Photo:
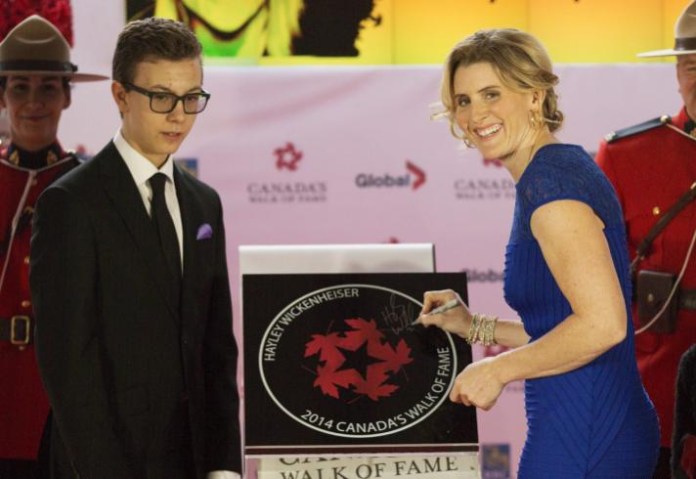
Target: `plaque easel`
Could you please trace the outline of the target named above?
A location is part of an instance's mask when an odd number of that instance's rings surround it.
[[[479,479],[478,444],[475,410],[450,403],[447,394],[456,373],[471,361],[471,350],[465,343],[432,327],[413,326],[424,290],[451,287],[466,299],[466,276],[462,273],[435,273],[434,245],[361,245],[240,246],[244,335],[244,405],[245,457],[247,476],[265,479],[382,479],[416,475],[420,479]]]

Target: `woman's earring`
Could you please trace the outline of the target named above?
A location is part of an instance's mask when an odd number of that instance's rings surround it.
[[[476,148],[466,131],[462,130],[459,126],[454,123],[450,123],[451,133],[457,138],[463,141],[467,148],[472,148],[470,149]]]
[[[535,116],[535,112],[532,110],[530,110],[529,113],[529,123],[532,129],[537,129],[536,119]]]
[[[475,148],[475,146],[468,135],[465,133],[463,133],[462,137],[462,141],[463,141],[467,148],[471,148],[471,149]]]
[[[543,117],[541,113],[537,110],[530,110],[529,115],[529,122],[532,129],[538,129],[543,126],[545,122]]]

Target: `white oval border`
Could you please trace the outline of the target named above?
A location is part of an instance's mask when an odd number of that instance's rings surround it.
[[[422,307],[422,303],[407,295],[398,291],[385,287],[367,284],[343,284],[324,288],[310,292],[292,302],[274,317],[263,336],[259,350],[259,370],[262,382],[266,391],[272,399],[275,404],[291,418],[304,426],[319,432],[335,436],[357,439],[378,437],[391,435],[408,429],[428,418],[432,413],[436,411],[447,398],[447,394],[444,394],[431,410],[416,420],[392,431],[357,436],[333,431],[329,431],[307,423],[296,416],[283,406],[273,393],[265,377],[263,365],[263,346],[266,342],[269,334],[274,325],[283,315],[286,312],[298,303],[307,298],[324,292],[341,288],[357,287],[380,290],[392,293],[407,299]],[[446,331],[442,331],[446,336],[450,346],[450,350],[452,354],[452,369],[453,373],[447,388],[449,391],[453,385],[458,367],[456,348],[450,334]]]

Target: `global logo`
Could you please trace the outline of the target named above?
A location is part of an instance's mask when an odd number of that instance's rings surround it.
[[[310,292],[289,304],[273,319],[265,331],[259,349],[258,363],[263,386],[274,403],[288,416],[305,427],[329,435],[356,439],[386,436],[408,429],[430,417],[446,399],[457,373],[457,354],[452,338],[437,328],[426,328],[411,325],[422,307],[418,301],[396,290],[370,284],[342,284]]]
[[[478,283],[495,282],[502,282],[504,279],[504,273],[501,271],[497,271],[490,268],[486,270],[481,270],[473,268],[465,268],[461,270],[461,271],[466,273],[468,282],[471,283],[480,282]]]
[[[406,173],[394,175],[389,173],[379,174],[374,174],[362,173],[356,176],[355,182],[358,187],[363,188],[409,188],[416,190],[426,183],[426,172],[409,160],[406,160],[405,165]]]

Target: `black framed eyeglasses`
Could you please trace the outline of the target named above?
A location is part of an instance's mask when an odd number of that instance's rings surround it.
[[[148,97],[150,108],[154,113],[167,114],[174,110],[180,100],[182,103],[185,114],[197,114],[201,112],[205,109],[211,94],[205,91],[189,93],[179,96],[169,92],[153,91],[142,88],[129,82],[122,83],[127,88]]]

